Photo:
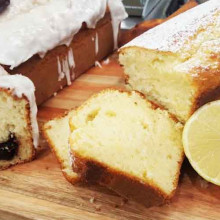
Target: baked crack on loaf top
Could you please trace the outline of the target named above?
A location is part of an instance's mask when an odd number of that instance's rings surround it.
[[[71,134],[69,139],[70,147],[74,157],[73,168],[79,174],[82,181],[91,182],[96,182],[109,188],[115,191],[124,197],[134,199],[148,206],[161,204],[172,197],[177,186],[182,161],[184,156],[181,139],[182,125],[173,120],[167,111],[158,108],[149,102],[139,93],[134,91],[130,92],[125,92],[109,89],[101,92],[93,96],[77,109],[70,119],[70,124]]]
[[[160,25],[146,32],[133,40],[120,49],[120,62],[124,67],[128,85],[132,88],[140,91],[147,95],[148,98],[167,109],[179,119],[183,124],[190,117],[195,110],[205,103],[216,98],[220,93],[220,0],[211,0],[179,15]]]

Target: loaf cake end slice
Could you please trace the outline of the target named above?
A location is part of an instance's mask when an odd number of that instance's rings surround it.
[[[19,75],[3,75],[2,76],[0,72],[0,170],[5,169],[11,166],[22,163],[30,161],[34,158],[35,154],[35,150],[38,146],[38,138],[39,136],[37,120],[37,110],[34,93],[35,88],[32,82],[27,78],[23,76]]]
[[[65,177],[69,182],[74,183],[78,181],[78,175],[73,171],[72,166],[73,159],[70,153],[70,150],[68,142],[70,132],[69,123],[69,117],[74,114],[74,110],[72,110],[64,115],[63,117],[59,117],[49,121],[44,124],[43,129],[43,133],[52,151],[54,152],[57,159],[60,164],[63,173]]]
[[[82,181],[104,185],[126,198],[135,200],[142,203],[146,206],[159,205],[170,199],[173,195],[177,186],[181,165],[184,155],[181,140],[182,125],[173,120],[167,112],[158,108],[146,100],[143,95],[137,92],[124,92],[112,89],[108,89],[94,96],[77,109],[75,115],[70,118],[70,125],[71,133],[69,141],[74,158],[74,170],[79,174]]]

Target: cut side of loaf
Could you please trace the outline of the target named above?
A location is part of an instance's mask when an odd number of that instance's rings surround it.
[[[73,160],[71,155],[69,146],[68,141],[70,133],[69,122],[70,115],[73,115],[75,111],[73,110],[68,113],[65,116],[53,119],[44,124],[43,129],[43,133],[52,151],[54,152],[57,159],[60,164],[63,173],[65,177],[69,182],[74,183],[78,181],[78,176],[73,170],[72,166]]]
[[[82,181],[101,184],[113,190],[126,198],[135,200],[142,203],[147,206],[160,205],[172,197],[176,189],[180,172],[181,165],[184,155],[181,141],[182,125],[174,121],[170,116],[167,111],[158,108],[146,100],[143,95],[137,92],[125,92],[109,89],[101,92],[91,98],[78,108],[70,120],[70,125],[71,133],[69,141],[72,152],[74,156],[74,170],[79,174]]]
[[[136,38],[120,49],[120,54],[119,59],[124,68],[127,83],[129,88],[139,91],[147,95],[150,100],[165,108],[171,113],[175,115],[181,122],[185,123],[195,110],[209,101],[219,98],[220,94],[220,14],[220,0],[211,0],[206,3],[200,5],[148,31]]]
[[[34,158],[35,154],[35,147],[37,147],[38,141],[38,127],[36,117],[37,110],[35,101],[34,96],[34,87],[32,83],[28,78],[18,75],[11,76],[5,75],[0,77],[0,169],[5,169],[13,165],[30,161]],[[27,89],[29,93],[28,97],[25,94],[25,89]]]

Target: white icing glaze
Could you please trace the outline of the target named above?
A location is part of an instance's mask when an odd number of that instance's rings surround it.
[[[0,66],[0,76],[3,75],[8,75],[8,74],[2,66]]]
[[[142,47],[148,49],[164,51],[169,51],[175,53],[180,52],[181,49],[185,49],[183,50],[186,51],[191,49],[190,38],[194,36],[197,31],[202,28],[209,29],[209,26],[213,24],[214,20],[214,14],[218,12],[219,14],[220,6],[220,0],[211,0],[198,6],[169,20],[166,22],[146,32],[133,40],[124,46],[123,48],[133,46]],[[218,19],[217,23],[219,23],[220,17],[215,18]]]
[[[94,28],[99,20],[104,17],[106,11],[107,3],[108,1],[111,13],[114,33],[115,45],[116,46],[119,22],[127,16],[122,3],[121,0],[11,0],[11,4],[5,12],[0,15],[0,28],[1,32],[0,37],[0,64],[9,65],[11,69],[26,61],[35,54],[40,54],[41,58],[45,55],[47,51],[52,49],[59,45],[69,45],[73,37],[80,29],[83,22],[86,22],[88,28]]]
[[[0,87],[12,90],[14,95],[20,98],[24,95],[28,99],[30,107],[30,116],[31,120],[32,130],[33,143],[36,149],[38,147],[39,139],[39,130],[37,120],[37,109],[34,91],[35,93],[35,88],[31,80],[28,78],[24,76],[20,75],[3,75],[1,76],[0,77]]]
[[[96,33],[95,42],[95,54],[97,55],[99,51],[99,44],[98,33]]]

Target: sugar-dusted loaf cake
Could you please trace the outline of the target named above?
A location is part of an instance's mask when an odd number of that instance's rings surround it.
[[[30,79],[21,75],[8,75],[0,70],[0,136],[0,169],[4,169],[9,167],[13,165],[25,162],[32,160],[35,154],[35,149],[38,145],[38,138],[39,136],[37,120],[37,110],[34,93],[35,89],[33,84]]]
[[[120,62],[124,67],[127,82],[131,88],[140,91],[147,95],[151,100],[167,109],[178,118],[181,122],[185,122],[192,114],[195,110],[205,103],[216,98],[216,95],[220,95],[220,0],[211,0],[173,18],[166,22],[148,31],[136,38],[120,49]]]
[[[78,175],[74,172],[72,166],[73,160],[72,156],[70,152],[69,144],[68,142],[70,133],[69,120],[70,116],[74,114],[75,110],[73,110],[68,113],[62,117],[56,118],[45,123],[43,127],[43,133],[50,147],[55,154],[59,163],[60,163],[62,171],[67,180],[72,183],[79,181]]]
[[[181,141],[182,125],[173,120],[167,111],[158,108],[149,102],[139,92],[126,92],[110,89],[105,90],[91,98],[78,108],[75,113],[70,119],[70,123],[71,133],[69,141],[74,160],[73,169],[79,174],[82,181],[100,184],[106,186],[121,195],[129,199],[133,199],[147,206],[162,204],[173,196],[178,183],[181,165],[184,155]]]
[[[117,45],[117,41],[119,26],[120,22],[127,16],[121,0],[31,0],[10,0],[10,4],[0,15],[0,28],[1,32],[0,37],[0,65],[4,65],[4,68],[11,74],[20,73],[30,78],[33,82],[36,88],[36,98],[38,105],[63,87],[70,84],[74,79],[94,65],[95,61],[101,60],[112,52]],[[4,2],[0,0],[0,7]]]

